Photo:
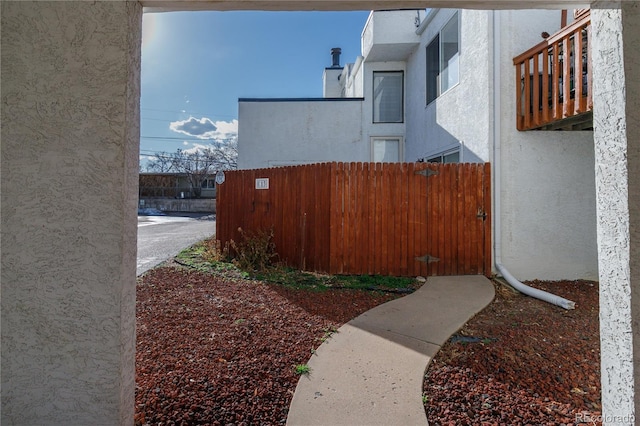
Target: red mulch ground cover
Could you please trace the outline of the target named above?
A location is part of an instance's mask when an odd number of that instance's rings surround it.
[[[597,283],[580,281],[544,283],[535,281],[529,285],[560,295],[576,302],[576,309],[569,311],[499,287],[494,302],[465,325],[439,352],[429,366],[424,383],[425,406],[430,425],[467,425],[490,424],[519,425],[552,425],[584,423],[596,425],[600,413],[600,363]],[[469,343],[470,337],[480,338],[479,342]]]
[[[272,425],[285,423],[289,405],[298,379],[293,366],[306,363],[326,332],[365,311],[397,296],[375,292],[331,289],[323,292],[291,289],[247,280],[218,277],[175,267],[162,267],[151,271],[139,279],[137,292],[136,425]],[[576,311],[566,311],[543,302],[506,291],[499,291],[496,300],[461,330],[460,335],[484,338],[479,343],[447,343],[428,369],[425,382],[426,408],[430,424],[572,424],[576,414],[584,410],[598,416],[600,406],[597,283],[569,283],[537,284],[578,302]]]
[[[306,363],[326,332],[365,311],[394,297],[366,291],[330,290],[324,292],[286,289],[253,281],[226,279],[183,269],[165,267],[152,270],[139,280],[137,291],[136,413],[135,425],[230,425],[284,424],[298,377],[294,371],[295,365]]]

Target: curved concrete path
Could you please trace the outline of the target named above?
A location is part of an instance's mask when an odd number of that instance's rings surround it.
[[[412,294],[386,303],[368,311],[341,327],[333,336],[322,344],[308,362],[311,372],[299,380],[288,414],[287,425],[427,425],[427,421],[421,398],[424,373],[427,365],[443,343],[474,315],[488,305],[494,297],[494,285],[484,276],[456,276],[452,277],[430,277],[420,289]]]

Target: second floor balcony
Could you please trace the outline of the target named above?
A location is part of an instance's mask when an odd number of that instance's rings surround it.
[[[592,105],[592,76],[589,50],[591,29],[590,10],[577,10],[574,21],[532,48],[514,58],[516,82],[516,125],[518,130],[587,130],[593,128]]]
[[[362,46],[362,55],[367,62],[386,61],[403,61],[410,55],[419,44],[420,40],[416,32],[417,25],[423,12],[416,10],[397,10],[393,11],[372,11],[363,30],[361,42]]]

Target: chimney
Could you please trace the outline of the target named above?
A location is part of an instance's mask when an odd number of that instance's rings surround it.
[[[340,68],[340,62],[341,48],[337,47],[339,48],[333,48],[331,49],[332,61],[332,68]]]

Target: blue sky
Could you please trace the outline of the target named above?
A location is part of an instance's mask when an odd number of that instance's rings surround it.
[[[190,148],[207,143],[206,138],[224,139],[235,136],[237,124],[237,99],[243,97],[322,97],[322,69],[331,65],[330,49],[334,47],[342,47],[341,63],[353,62],[360,53],[360,34],[370,12],[189,12],[144,14],[143,22],[141,117],[141,154]]]

